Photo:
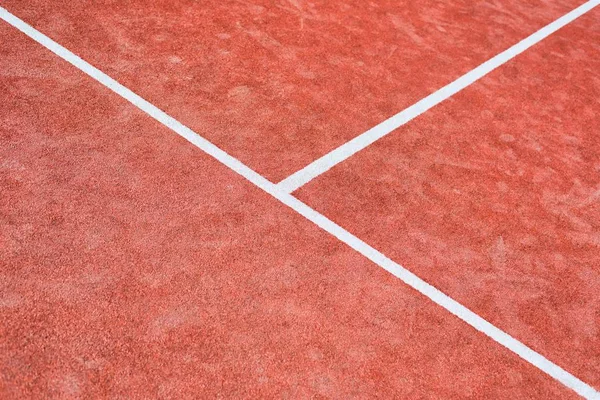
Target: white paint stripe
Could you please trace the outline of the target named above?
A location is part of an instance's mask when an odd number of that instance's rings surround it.
[[[263,189],[273,184],[245,165],[164,112],[115,80],[51,39],[15,16],[0,6],[0,18],[19,30],[57,55],[131,103],[164,125],[176,132],[187,140],[236,172]]]
[[[596,390],[476,314],[418,277],[310,207],[286,192],[219,148],[200,136],[192,130],[77,56],[4,9],[0,6],[0,18],[19,30],[63,59],[81,70],[193,144],[200,149],[254,184],[349,246],[370,260],[391,273],[416,290],[467,323],[582,396],[589,399],[600,399],[600,394]]]
[[[465,88],[508,61],[595,7],[600,4],[600,0],[591,0],[558,19],[506,50],[480,65],[454,81],[402,111],[316,160],[310,164],[281,181],[278,185],[284,191],[291,193],[307,183],[376,141]]]

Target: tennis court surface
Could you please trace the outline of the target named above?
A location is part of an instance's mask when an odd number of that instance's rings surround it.
[[[324,0],[126,1],[0,0],[0,398],[9,399],[357,398],[600,399],[600,11],[600,0],[461,1]]]

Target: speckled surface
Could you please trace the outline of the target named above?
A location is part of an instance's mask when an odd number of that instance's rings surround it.
[[[467,89],[298,190],[299,197],[370,244],[588,383],[600,387],[600,10],[594,10]]]
[[[3,6],[163,109],[274,182],[281,180],[333,149],[441,87],[579,5],[584,0],[456,0],[448,1],[280,0],[142,1],[0,0]]]
[[[73,399],[108,398],[366,398],[569,398],[572,393],[528,364],[431,303],[220,164],[2,22],[0,49],[0,380],[0,399],[48,398]]]

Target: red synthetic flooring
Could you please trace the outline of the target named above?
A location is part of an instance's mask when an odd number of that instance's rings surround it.
[[[272,181],[278,182],[333,149],[448,83],[579,5],[583,0],[507,0],[491,2],[477,2],[461,0],[443,1],[350,0],[288,1],[233,1],[174,2],[170,0],[114,2],[43,0],[1,0],[0,4],[162,109]]]
[[[0,398],[572,398],[575,393],[401,282],[9,25],[0,20]],[[600,138],[600,10],[593,10],[479,81],[296,191],[296,196],[477,313],[587,383],[600,389]],[[582,1],[472,2],[318,1],[88,2],[0,0],[0,4],[275,182],[435,90],[579,5]]]
[[[230,397],[383,397],[570,397],[572,393],[530,365],[438,307],[176,135],[10,27],[2,24],[0,103],[2,218],[0,257],[3,261],[0,324],[0,398],[87,398],[99,396],[134,398]]]
[[[600,10],[594,10],[442,104],[300,189],[298,197],[479,314],[592,385],[600,388],[600,135]]]

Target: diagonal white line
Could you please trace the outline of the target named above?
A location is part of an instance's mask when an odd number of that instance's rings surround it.
[[[592,0],[587,2],[539,30],[508,49],[485,62],[437,91],[422,99],[416,103],[328,153],[281,181],[278,185],[284,191],[291,193],[307,183],[393,131],[465,88],[508,61],[595,7],[600,4],[600,0]]]
[[[600,394],[594,388],[582,381],[473,312],[384,255],[329,219],[283,190],[248,167],[155,106],[104,73],[4,9],[0,6],[0,18],[125,99],[153,118],[172,130],[209,155],[239,174],[258,187],[271,195],[321,228],[395,276],[414,289],[476,329],[481,332],[585,398],[590,399],[600,399]]]

